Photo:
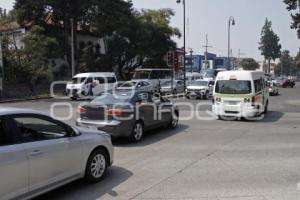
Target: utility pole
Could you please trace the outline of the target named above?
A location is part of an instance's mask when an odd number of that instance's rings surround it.
[[[205,46],[201,46],[205,48],[205,71],[208,67],[208,48],[212,48],[214,46],[209,46],[208,43],[208,37],[206,33],[206,42]]]
[[[232,16],[231,15],[228,21],[228,59],[227,57],[228,61],[228,70],[231,70],[231,63],[230,50],[231,52],[230,44],[231,36],[230,32],[231,30],[231,26],[234,26],[236,24],[235,21],[234,17]]]
[[[184,72],[183,71],[184,79],[184,91],[186,88],[186,7],[185,0],[177,0],[175,1],[179,4],[182,3],[183,5],[183,36],[184,48],[183,46],[184,54],[183,70]]]
[[[75,54],[74,43],[74,20],[75,19],[71,18],[71,67],[72,71],[71,73],[73,78],[75,75],[75,57],[74,52]]]
[[[4,73],[3,59],[2,48],[2,39],[0,35],[0,93],[1,97],[4,97],[5,92],[4,91],[5,78]]]

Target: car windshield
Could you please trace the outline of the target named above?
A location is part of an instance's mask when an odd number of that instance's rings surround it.
[[[136,71],[133,77],[133,79],[149,79],[151,72],[149,71]]]
[[[79,78],[72,78],[72,83],[74,84],[83,83],[86,79],[86,77],[81,77]]]
[[[163,83],[162,86],[170,86],[172,83],[172,81],[167,81]],[[177,83],[173,82],[173,86],[174,85]]]
[[[132,97],[132,94],[128,92],[118,92],[114,94],[108,93],[104,93],[97,97],[92,101],[91,100],[91,104],[97,104],[99,103],[107,105],[112,105],[116,104],[125,103],[129,102]]]
[[[215,91],[216,93],[225,94],[250,94],[252,90],[251,87],[251,81],[247,81],[229,80],[224,80],[222,81],[217,81]]]
[[[195,81],[190,85],[195,86],[208,86],[208,82],[206,81]]]
[[[137,83],[138,82],[126,82],[122,84],[121,83],[119,87],[123,87],[130,88],[134,87]]]

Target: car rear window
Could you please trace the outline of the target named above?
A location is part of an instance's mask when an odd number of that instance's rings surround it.
[[[107,105],[112,105],[122,103],[126,103],[130,101],[133,95],[131,95],[133,94],[128,92],[120,93],[122,92],[118,93],[118,92],[113,94],[109,93],[104,93],[97,97],[92,101],[91,100],[91,104],[97,104],[99,103]]]

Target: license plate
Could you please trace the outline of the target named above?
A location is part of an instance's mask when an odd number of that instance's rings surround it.
[[[98,127],[93,125],[83,124],[82,126],[85,128],[93,130],[98,130]]]
[[[237,105],[241,102],[235,101],[228,101],[228,103],[227,101],[228,105]]]

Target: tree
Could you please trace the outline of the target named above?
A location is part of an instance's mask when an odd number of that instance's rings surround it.
[[[126,76],[137,67],[143,66],[160,67],[165,67],[167,66],[163,58],[169,50],[176,48],[176,44],[171,38],[175,36],[180,37],[180,31],[176,28],[170,27],[170,20],[174,13],[171,9],[161,9],[159,10],[142,10],[141,12],[135,11],[134,15],[135,17],[128,26],[115,32],[108,40],[108,51],[107,55],[109,60],[116,66],[118,74],[123,78],[128,78]],[[127,71],[127,75],[123,73]]]
[[[36,86],[38,82],[44,79],[50,82],[52,77],[51,68],[50,70],[49,60],[55,51],[58,45],[57,41],[53,38],[47,37],[45,34],[45,29],[39,26],[35,25],[31,29],[25,36],[23,39],[24,47],[21,51],[21,68],[19,69],[24,79],[24,76],[31,90],[34,91]]]
[[[275,72],[277,73],[275,74],[278,74],[282,76],[283,75],[289,75],[290,71],[293,61],[292,57],[290,56],[290,52],[287,50],[283,50],[281,54],[280,61],[278,64]]]
[[[267,59],[268,63],[268,72],[266,73],[270,73],[271,61],[272,60],[276,61],[275,60],[280,57],[281,48],[281,44],[279,44],[280,39],[279,38],[277,34],[275,34],[272,28],[272,22],[267,19],[266,19],[265,23],[262,29],[261,36],[259,44],[259,50],[261,51],[261,55],[263,55],[266,61]]]
[[[259,68],[259,63],[255,60],[252,58],[245,58],[241,60],[240,64],[244,70],[255,70]]]
[[[299,51],[295,58],[295,63],[298,70],[300,70],[300,51]]]
[[[298,0],[284,0],[284,2],[287,6],[287,10],[290,11],[296,11],[298,12],[294,13],[291,14],[292,20],[291,28],[294,29],[296,29],[298,34],[298,38],[300,39],[300,1]]]
[[[127,26],[132,16],[132,5],[131,1],[115,0],[45,0],[41,1],[31,0],[16,0],[14,8],[17,14],[18,21],[21,25],[25,22],[32,22],[43,27],[47,30],[48,36],[56,38],[60,44],[61,55],[66,55],[70,64],[71,62],[70,44],[71,26],[71,19],[73,22],[75,35],[75,45],[77,39],[76,35],[76,31],[78,27],[83,31],[87,31],[94,34],[99,37],[112,35],[117,30],[121,27]],[[75,57],[76,61],[80,60],[80,51],[76,45],[75,46],[76,50],[76,55]]]

